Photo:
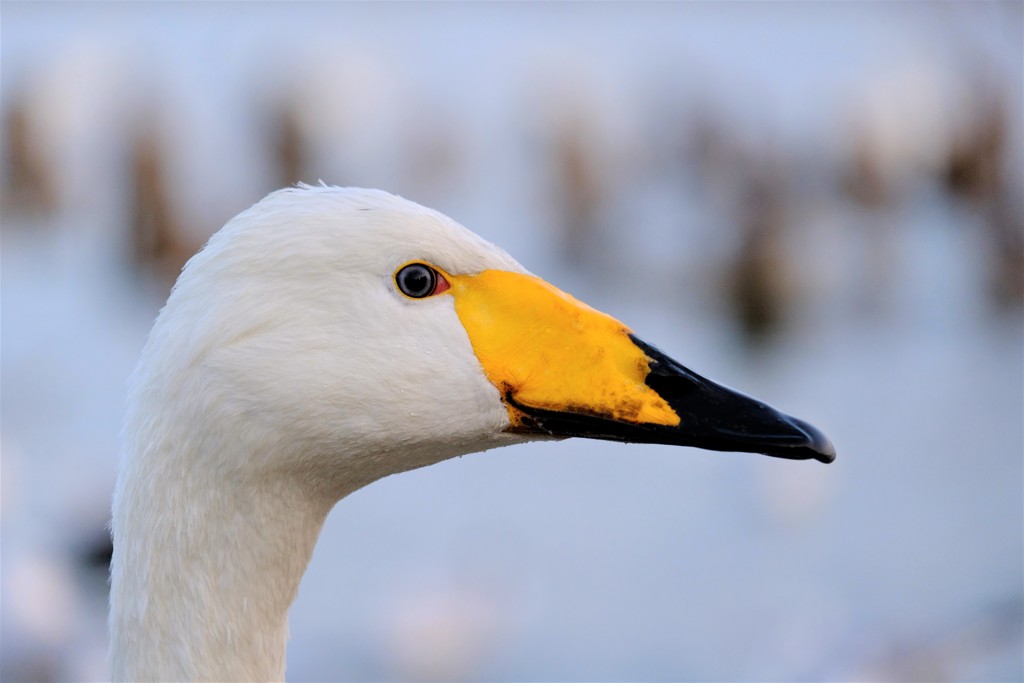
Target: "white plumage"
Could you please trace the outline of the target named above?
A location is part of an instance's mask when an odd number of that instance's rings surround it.
[[[127,452],[114,500],[115,547],[111,621],[114,675],[118,680],[263,680],[283,677],[286,615],[326,514],[339,498],[375,479],[461,454],[523,440],[502,432],[509,422],[495,387],[484,378],[449,301],[408,301],[391,284],[392,273],[406,261],[426,258],[454,273],[488,269],[523,270],[511,257],[440,214],[382,192],[306,187],[279,191],[229,222],[187,265],[155,325],[132,383],[125,434]]]

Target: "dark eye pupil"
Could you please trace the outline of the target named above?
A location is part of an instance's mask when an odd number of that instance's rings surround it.
[[[402,292],[411,297],[416,298],[426,297],[434,291],[436,279],[434,271],[423,264],[411,264],[401,269],[396,276],[397,283]]]

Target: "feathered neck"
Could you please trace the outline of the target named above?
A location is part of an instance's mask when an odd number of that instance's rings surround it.
[[[326,515],[337,497],[310,493],[302,478],[281,471],[260,478],[208,467],[212,450],[231,448],[231,444],[211,442],[208,436],[178,433],[163,428],[160,420],[146,424],[129,435],[129,452],[115,495],[113,523],[114,547],[111,596],[111,652],[114,680],[266,681],[284,679],[287,616]]]

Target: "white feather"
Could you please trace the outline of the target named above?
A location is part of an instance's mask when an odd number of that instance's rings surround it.
[[[493,269],[526,272],[513,258],[441,214],[381,191],[302,186],[274,193],[227,223],[186,266],[153,328],[132,382],[125,428],[126,450],[113,504],[114,550],[110,621],[114,680],[263,680],[283,678],[288,611],[326,515],[337,500],[374,479],[462,454],[522,441],[504,432],[509,417],[494,386],[484,376],[449,296],[412,301],[395,290],[393,275],[406,262],[423,259],[455,275]]]

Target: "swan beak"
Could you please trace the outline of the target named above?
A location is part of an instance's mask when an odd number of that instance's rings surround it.
[[[814,459],[827,464],[835,459],[835,448],[824,434],[803,420],[791,417],[757,400],[706,379],[637,338],[629,328],[534,276],[488,269],[477,274],[450,277],[455,308],[488,379],[498,388],[510,416],[510,432],[561,437],[585,437],[617,441],[690,446],[719,451],[743,451],[796,460]]]

